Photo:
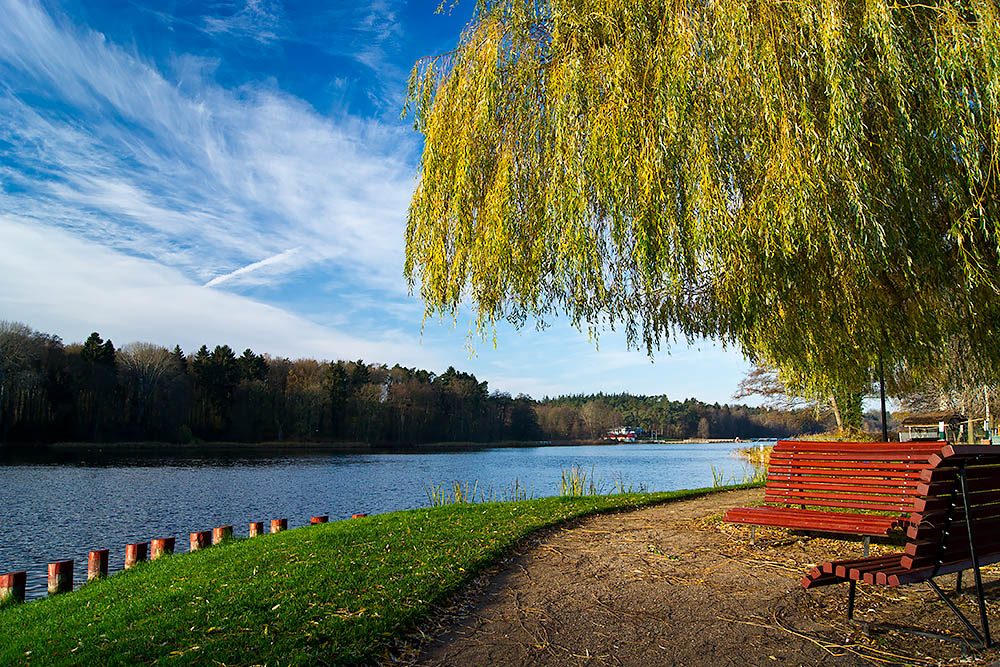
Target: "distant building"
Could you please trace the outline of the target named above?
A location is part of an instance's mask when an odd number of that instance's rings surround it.
[[[608,431],[605,435],[605,439],[620,442],[636,442],[637,440],[646,438],[646,433],[642,427],[621,427]]]
[[[900,428],[900,442],[919,441],[931,441],[946,440],[952,442],[958,442],[964,429],[962,427],[967,421],[966,417],[957,412],[947,411],[934,412],[910,415],[902,420]]]

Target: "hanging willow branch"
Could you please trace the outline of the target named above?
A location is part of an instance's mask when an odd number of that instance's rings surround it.
[[[504,317],[520,324],[562,310],[579,326],[624,325],[631,342],[653,351],[671,336],[713,336],[742,346],[749,356],[773,362],[804,385],[861,386],[881,345],[890,364],[929,365],[952,336],[967,338],[976,354],[999,363],[1000,281],[997,192],[1000,73],[1000,21],[993,0],[947,0],[933,4],[899,4],[885,1],[667,0],[482,1],[454,53],[416,64],[408,96],[425,146],[407,227],[406,275],[426,301],[428,315],[454,314],[463,298],[474,302],[484,331]]]

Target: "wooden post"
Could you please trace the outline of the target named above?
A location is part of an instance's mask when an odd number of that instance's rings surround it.
[[[199,532],[192,532],[190,535],[190,551],[195,551],[209,547],[212,534],[211,531],[201,531]]]
[[[102,549],[100,550],[93,550],[89,552],[88,559],[88,581],[92,581],[96,579],[103,578],[108,576],[108,571],[109,549]]]
[[[272,519],[270,523],[271,530],[271,534],[287,530],[287,519]]]
[[[147,556],[147,543],[143,542],[144,543],[138,543],[126,545],[124,569],[129,569],[141,562],[146,560]]]
[[[357,518],[363,518],[368,516],[367,514],[363,513],[360,513],[356,514],[352,514],[352,519]]]
[[[72,591],[73,585],[73,560],[64,560],[48,564],[48,593],[51,595]]]
[[[264,526],[263,522],[253,522],[249,524],[249,537],[256,537],[262,535],[264,532]]]
[[[0,606],[9,603],[21,603],[25,601],[26,579],[26,571],[20,571],[0,575]]]
[[[232,525],[223,526],[214,528],[212,532],[212,545],[218,544],[226,540],[231,540],[233,536],[233,529]]]
[[[329,517],[325,515],[323,516],[317,516],[311,517],[310,522],[311,525],[321,524],[326,522],[327,524]]]
[[[175,553],[174,552],[175,544],[175,537],[166,538],[152,539],[150,547],[150,556],[151,560],[155,560],[163,556]]]

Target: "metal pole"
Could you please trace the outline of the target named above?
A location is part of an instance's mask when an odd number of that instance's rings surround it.
[[[983,629],[984,643],[985,648],[989,648],[992,643],[989,624],[986,611],[985,600],[979,562],[976,552],[974,522],[970,506],[966,468],[967,462],[963,462],[959,470],[959,477],[963,499],[970,551],[979,606],[980,620]]]
[[[881,409],[882,437],[883,443],[888,441],[886,409],[885,389],[884,368],[881,350],[879,350],[878,358],[879,364],[879,377],[880,387]]]

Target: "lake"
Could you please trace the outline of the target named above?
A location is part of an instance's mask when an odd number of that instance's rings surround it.
[[[238,452],[150,454],[85,450],[34,457],[0,452],[0,574],[27,569],[29,599],[45,595],[48,562],[74,558],[76,586],[85,581],[88,550],[110,548],[110,571],[122,569],[125,544],[175,536],[178,552],[188,551],[188,533],[233,524],[235,536],[247,536],[249,522],[288,518],[289,528],[308,524],[311,515],[329,515],[332,522],[359,513],[379,513],[428,506],[427,486],[458,481],[500,493],[517,480],[537,497],[558,495],[562,470],[577,464],[600,480],[605,490],[610,490],[619,476],[636,485],[644,484],[651,492],[712,486],[714,470],[741,480],[747,467],[733,455],[737,443],[646,444],[476,449],[398,453]]]

